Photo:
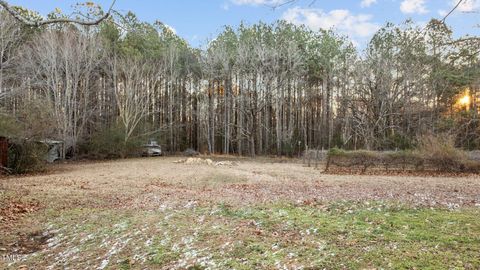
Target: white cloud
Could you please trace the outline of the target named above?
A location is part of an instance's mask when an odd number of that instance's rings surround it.
[[[426,7],[425,2],[425,0],[405,0],[400,4],[400,9],[403,13],[408,14],[424,14],[429,12]]]
[[[440,9],[439,11],[438,9],[438,13],[440,16],[444,16],[447,15],[447,11],[442,9]]]
[[[467,12],[480,11],[480,0],[464,0],[458,7],[455,11],[462,12]],[[443,17],[447,15],[450,10],[457,5],[459,0],[450,0],[450,4],[451,8],[448,9],[448,11],[443,9],[438,10],[438,14]]]
[[[225,3],[224,2],[222,6],[221,6],[223,10],[228,11],[230,9],[230,5],[226,2]]]
[[[465,0],[459,5],[458,10],[458,11],[463,12],[471,12],[480,9],[480,0]],[[458,4],[458,0],[451,0],[451,3],[452,7]]]
[[[365,38],[369,37],[379,29],[379,26],[371,21],[372,17],[371,15],[361,14],[357,15],[351,14],[351,12],[347,10],[333,10],[327,13],[320,9],[296,7],[289,9],[283,14],[282,18],[287,21],[299,25],[305,25],[313,30],[326,29],[333,29],[352,38]]]
[[[366,8],[364,7],[369,7],[374,4],[377,3],[377,0],[362,0],[360,4],[360,6]]]

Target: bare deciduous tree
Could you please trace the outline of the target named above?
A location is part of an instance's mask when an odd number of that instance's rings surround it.
[[[118,79],[115,84],[114,92],[119,114],[119,119],[124,129],[125,134],[124,139],[125,144],[129,140],[139,124],[145,117],[147,115],[148,109],[149,86],[147,82],[152,67],[146,62],[139,59],[121,58],[117,61],[115,58],[113,73],[118,73]]]
[[[83,135],[84,129],[91,115],[95,113],[95,109],[92,105],[91,101],[94,96],[94,91],[98,74],[94,72],[102,61],[102,50],[98,48],[99,40],[95,34],[68,28],[62,31],[49,30],[43,33],[34,40],[23,53],[24,73],[25,78],[29,78],[30,84],[34,92],[38,91],[47,98],[48,106],[52,109],[56,123],[58,138],[64,140],[66,149],[75,152],[79,138]]]
[[[9,5],[6,1],[0,0],[0,6],[4,8],[7,12],[17,20],[22,23],[28,26],[37,27],[47,25],[62,23],[72,23],[80,25],[88,26],[97,25],[109,17],[112,11],[115,4],[116,0],[113,0],[111,6],[105,14],[99,18],[94,20],[86,20],[66,18],[62,18],[43,20],[33,21],[25,17],[13,7]]]
[[[4,99],[11,91],[11,87],[7,88],[5,83],[9,77],[14,76],[11,72],[7,72],[13,69],[16,54],[15,50],[20,46],[21,40],[23,35],[21,27],[18,24],[12,17],[6,15],[5,12],[0,11],[0,100]]]

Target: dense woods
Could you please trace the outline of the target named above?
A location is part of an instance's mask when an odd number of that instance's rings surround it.
[[[122,155],[127,155],[129,149],[149,138],[156,138],[165,150],[174,153],[191,147],[201,152],[247,155],[291,155],[308,148],[325,149],[332,148],[380,150],[405,149],[413,147],[421,134],[446,134],[455,138],[457,146],[474,150],[480,146],[476,91],[480,89],[480,40],[476,37],[453,38],[450,28],[441,21],[433,20],[423,28],[410,21],[400,25],[388,24],[378,31],[364,48],[355,46],[348,38],[326,30],[317,32],[282,21],[270,24],[241,25],[237,28],[227,27],[203,49],[193,48],[163,23],[143,23],[132,13],[110,17],[97,26],[58,24],[33,28],[20,23],[3,10],[0,14],[0,135],[35,140],[50,138],[65,142],[65,155],[72,156],[98,151],[112,151],[114,144],[123,145]],[[97,8],[88,7],[89,12],[102,14]],[[23,11],[26,15],[36,18],[35,12]],[[52,13],[49,17],[61,17]]]

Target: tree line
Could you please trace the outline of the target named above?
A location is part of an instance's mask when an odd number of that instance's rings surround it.
[[[413,148],[419,135],[445,133],[455,137],[458,146],[470,149],[478,148],[480,143],[476,97],[480,82],[480,40],[476,37],[454,38],[451,29],[442,21],[432,20],[423,28],[410,21],[399,25],[387,24],[377,32],[363,49],[356,48],[349,38],[328,30],[315,31],[283,21],[227,27],[203,49],[194,48],[161,22],[150,23],[142,22],[132,13],[112,15],[97,25],[54,24],[37,27],[21,24],[5,11],[0,12],[0,135],[42,139],[49,138],[65,141],[66,155],[77,156],[94,141],[108,145],[113,140],[125,145],[140,143],[148,138],[156,138],[165,150],[174,153],[191,147],[201,152],[246,155],[292,155],[307,148],[324,149],[332,148],[380,150]],[[34,20],[40,17],[35,13],[21,8],[22,15]],[[88,13],[95,15],[103,14],[99,7],[87,6]],[[60,18],[62,14],[53,12],[48,18]],[[457,102],[464,95],[468,97],[468,102]]]

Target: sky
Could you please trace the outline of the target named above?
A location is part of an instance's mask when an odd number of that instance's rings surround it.
[[[152,22],[159,20],[173,28],[178,35],[185,39],[194,47],[202,47],[219,33],[225,25],[238,26],[241,22],[252,24],[261,21],[268,23],[281,19],[297,24],[303,24],[314,30],[323,29],[334,29],[342,34],[347,35],[359,46],[363,47],[377,30],[388,22],[399,23],[412,18],[418,25],[423,25],[432,18],[442,19],[455,5],[460,0],[307,0],[298,0],[276,8],[272,7],[290,0],[117,0],[114,9],[121,12],[133,11],[142,21]],[[480,0],[464,0],[458,9],[448,17],[446,21],[452,28],[456,37],[467,35],[480,35]],[[58,8],[68,15],[72,10],[72,6],[78,2],[83,2],[87,0],[8,0],[9,3],[37,11],[44,15]],[[112,0],[89,0],[101,5],[106,10],[110,5]]]

